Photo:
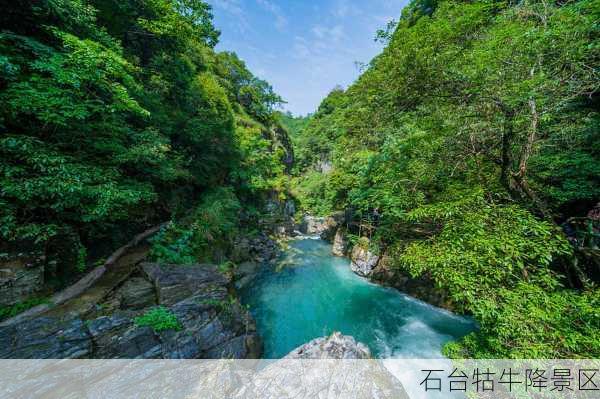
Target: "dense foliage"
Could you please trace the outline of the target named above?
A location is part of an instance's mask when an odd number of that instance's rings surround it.
[[[137,326],[144,327],[150,327],[156,332],[171,330],[178,331],[182,329],[182,325],[175,315],[167,308],[160,306],[148,311],[144,314],[135,318],[134,322]]]
[[[455,308],[475,317],[480,324],[480,331],[446,348],[451,356],[498,357],[600,357],[600,291],[598,287],[598,220],[586,215],[600,199],[600,117],[599,113],[600,63],[600,4],[596,1],[547,2],[532,0],[517,2],[492,1],[414,1],[406,8],[399,22],[378,33],[378,39],[388,43],[382,54],[374,59],[359,80],[345,91],[337,89],[330,94],[296,140],[299,168],[293,189],[304,210],[323,214],[342,209],[354,210],[355,222],[363,233],[375,225],[372,245],[391,256],[396,273],[428,278],[447,292]],[[596,237],[585,242],[565,233],[575,218],[585,219],[588,233]],[[322,162],[332,162],[333,169],[322,172]]]
[[[206,194],[197,208],[193,210],[191,214],[175,222],[172,222],[160,231],[158,235],[152,239],[153,244],[150,256],[153,260],[171,264],[192,264],[200,260],[211,260],[219,246],[226,246],[230,244],[238,231],[239,219],[241,208],[239,201],[231,189],[219,188]]]
[[[283,190],[285,185],[283,160],[290,151],[274,116],[274,108],[282,101],[267,83],[253,76],[236,54],[213,51],[220,35],[212,24],[211,7],[201,0],[40,0],[29,0],[2,5],[0,44],[0,241],[3,245],[33,243],[49,252],[56,252],[57,242],[84,247],[106,240],[121,244],[146,225],[158,223],[183,214],[197,200],[217,187],[230,186],[224,199],[209,193],[213,209],[205,212],[218,212],[220,207],[229,209],[233,196],[251,203],[273,190]],[[199,225],[213,222],[201,214]],[[221,232],[199,232],[198,243],[208,234]]]

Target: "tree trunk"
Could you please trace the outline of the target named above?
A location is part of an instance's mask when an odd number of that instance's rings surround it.
[[[518,171],[512,173],[513,181],[517,188],[523,195],[531,200],[544,219],[550,219],[550,212],[547,206],[537,195],[531,188],[527,180],[527,174],[528,162],[532,154],[534,144],[537,139],[537,135],[539,122],[539,116],[535,101],[530,98],[529,103],[532,117],[531,128],[526,143],[520,155],[519,166]]]

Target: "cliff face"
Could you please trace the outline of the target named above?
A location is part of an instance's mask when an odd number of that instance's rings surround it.
[[[284,128],[277,124],[270,129],[271,133],[272,141],[282,148],[284,151],[284,155],[282,161],[286,166],[286,173],[290,173],[292,168],[294,164],[295,158],[294,150],[288,133]]]

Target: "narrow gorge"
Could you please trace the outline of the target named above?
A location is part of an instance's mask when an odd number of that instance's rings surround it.
[[[600,13],[599,0],[554,1],[446,0],[301,2],[189,0],[25,0],[0,4],[0,359],[249,359],[339,360],[412,359],[597,359],[600,355]],[[372,389],[400,396],[404,391],[392,382]],[[286,371],[265,371],[263,379]]]

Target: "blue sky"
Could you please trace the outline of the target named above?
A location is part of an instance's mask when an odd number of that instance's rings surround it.
[[[284,107],[297,115],[303,115],[315,111],[322,99],[337,85],[346,87],[358,77],[359,71],[356,62],[366,63],[382,50],[381,44],[374,42],[375,32],[386,25],[391,19],[398,19],[406,0],[207,0],[213,7],[216,27],[223,32],[217,50],[235,51],[254,74],[272,84],[276,92],[288,102]]]

